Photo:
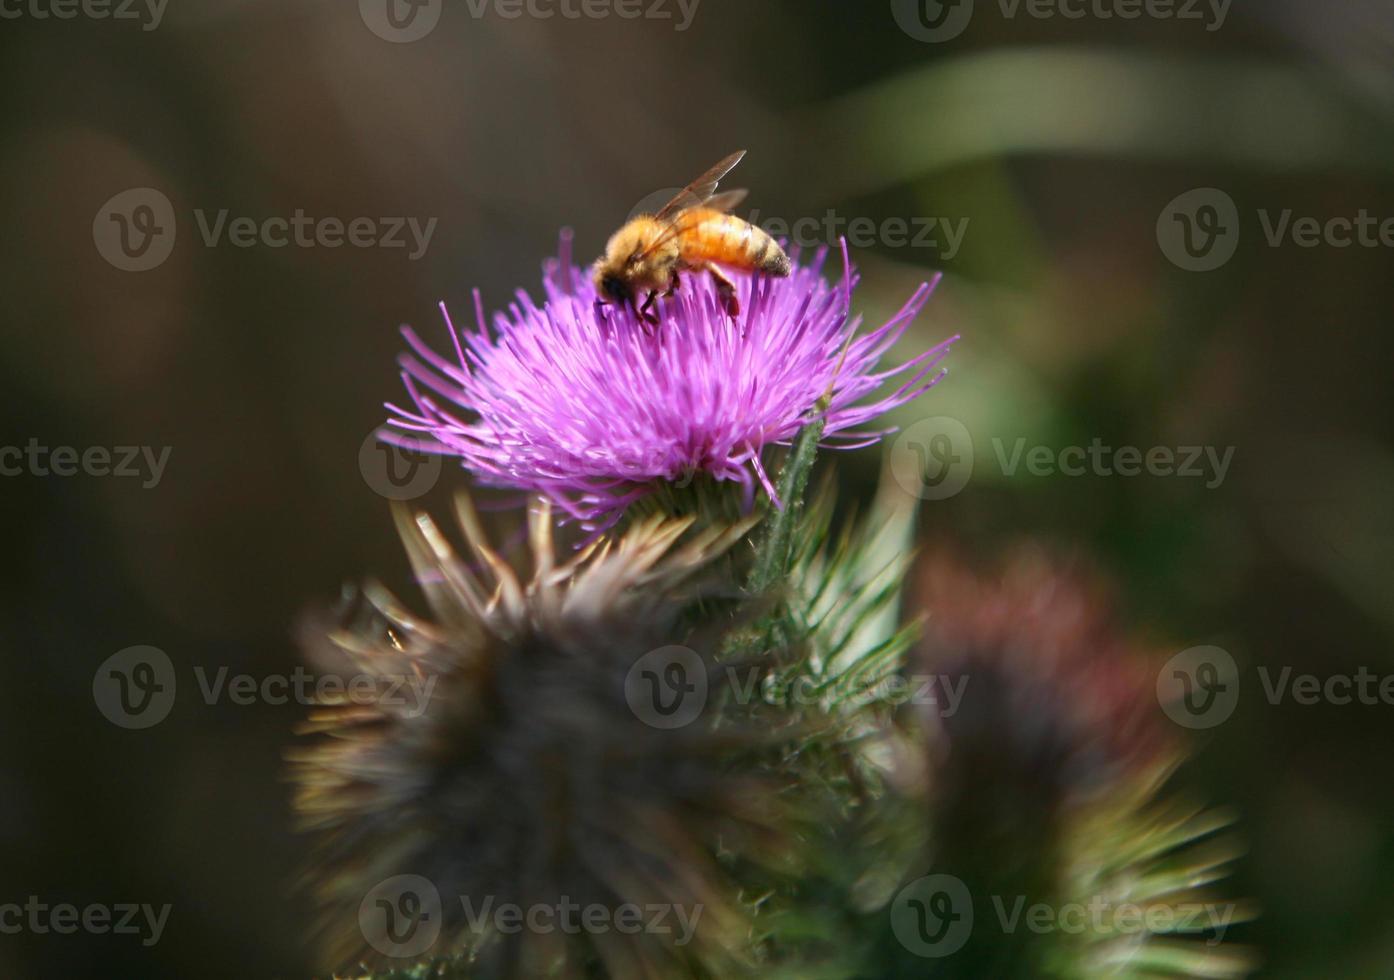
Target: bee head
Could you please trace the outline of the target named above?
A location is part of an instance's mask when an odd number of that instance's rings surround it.
[[[630,302],[632,295],[629,285],[622,277],[612,272],[597,269],[596,278],[596,288],[601,296],[608,301],[615,304],[624,304]]]

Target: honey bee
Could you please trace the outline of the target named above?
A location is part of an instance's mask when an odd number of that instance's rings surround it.
[[[659,295],[670,296],[680,287],[680,272],[709,273],[714,281],[723,307],[733,319],[741,312],[735,285],[717,266],[781,277],[790,275],[791,262],[781,247],[762,229],[728,213],[747,196],[743,189],[716,194],[719,182],[745,157],[744,149],[723,159],[692,182],[656,214],[636,216],[612,235],[603,254],[592,266],[598,306],[608,303],[629,306],[643,322],[656,326],[660,320],[651,309]],[[636,304],[639,293],[647,293],[641,307]]]

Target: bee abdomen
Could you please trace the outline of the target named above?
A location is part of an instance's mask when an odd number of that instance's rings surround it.
[[[703,219],[690,235],[684,249],[684,258],[693,263],[711,262],[743,269],[757,270],[768,275],[783,277],[790,273],[790,260],[776,241],[759,227],[732,215],[716,214],[709,218]]]

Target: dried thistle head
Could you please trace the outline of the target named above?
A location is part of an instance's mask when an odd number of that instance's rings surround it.
[[[1187,802],[1168,783],[1183,755],[1155,701],[1155,655],[1119,628],[1110,591],[1098,576],[1030,547],[1017,552],[998,575],[982,575],[944,554],[925,562],[919,593],[929,621],[911,670],[939,678],[937,689],[955,696],[917,709],[915,735],[924,746],[921,794],[926,843],[914,864],[905,870],[881,923],[879,976],[923,977],[928,956],[941,976],[1238,977],[1253,969],[1249,952],[1228,942],[1230,927],[1253,916],[1247,903],[1227,901],[1212,887],[1228,875],[1240,849],[1229,829],[1233,816]]]
[[[300,822],[317,838],[311,884],[322,906],[329,957],[336,966],[447,957],[467,964],[470,977],[675,977],[730,974],[739,970],[748,927],[725,860],[773,852],[778,833],[773,783],[739,763],[757,739],[738,728],[712,726],[719,676],[689,630],[688,612],[714,589],[703,577],[716,557],[747,532],[750,524],[696,531],[689,520],[641,519],[617,540],[606,539],[563,563],[555,559],[546,504],[529,514],[533,573],[522,581],[487,544],[472,506],[462,497],[458,514],[480,573],[471,570],[428,516],[397,513],[400,531],[432,611],[429,619],[415,617],[380,586],[370,585],[357,621],[312,638],[320,658],[340,657],[371,678],[434,678],[429,699],[324,704],[303,727],[318,740],[291,758]],[[657,708],[705,683],[709,694],[681,725],[650,714],[643,698],[651,693]],[[635,678],[652,681],[652,692],[635,688]]]
[[[1033,802],[1044,810],[1085,798],[1128,772],[1149,772],[1169,759],[1178,747],[1154,700],[1153,652],[1130,636],[1116,618],[1116,601],[1104,579],[1077,562],[1054,558],[1038,547],[1024,545],[1015,551],[996,574],[980,574],[946,554],[933,555],[921,565],[919,595],[928,622],[913,668],[958,683],[961,694],[951,714],[943,702],[930,706],[925,720],[940,733],[948,753],[938,777],[981,784],[987,764],[1000,771],[1002,784],[1025,786]]]

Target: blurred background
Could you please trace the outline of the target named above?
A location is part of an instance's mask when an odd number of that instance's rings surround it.
[[[441,299],[467,322],[475,286],[491,310],[537,281],[565,225],[583,261],[646,195],[681,184],[733,148],[751,150],[737,177],[760,224],[783,224],[807,247],[850,233],[867,320],[883,320],[934,270],[946,276],[896,358],[960,332],[947,380],[894,421],[938,434],[951,418],[961,489],[920,503],[924,541],[987,557],[1026,536],[1087,556],[1118,582],[1130,620],[1162,649],[1222,646],[1244,678],[1233,717],[1198,733],[1185,777],[1203,797],[1237,808],[1250,849],[1228,891],[1256,899],[1265,912],[1241,937],[1261,950],[1263,976],[1394,976],[1394,782],[1394,704],[1272,703],[1256,674],[1394,674],[1394,400],[1390,396],[1394,244],[1394,5],[1381,0],[1214,2],[1140,8],[1100,0],[1052,5],[702,0],[601,3],[204,0],[101,6],[30,0],[0,4],[0,299],[5,541],[0,598],[0,900],[171,905],[157,944],[129,935],[0,934],[0,977],[305,977],[313,972],[304,901],[291,890],[304,845],[291,831],[281,756],[303,707],[203,697],[198,677],[287,675],[299,661],[292,630],[298,615],[369,573],[411,596],[386,497],[439,506],[465,477],[447,466],[401,490],[370,438],[400,388],[394,365],[403,321],[436,338]],[[108,721],[93,684],[107,658],[143,644],[169,656],[179,695],[161,723],[138,731]],[[1013,455],[1094,443],[1115,447],[1209,447],[1227,468],[1197,462],[1201,475],[1048,472]],[[838,458],[848,497],[866,497],[900,442]],[[357,229],[358,244],[294,239],[295,215]]]

